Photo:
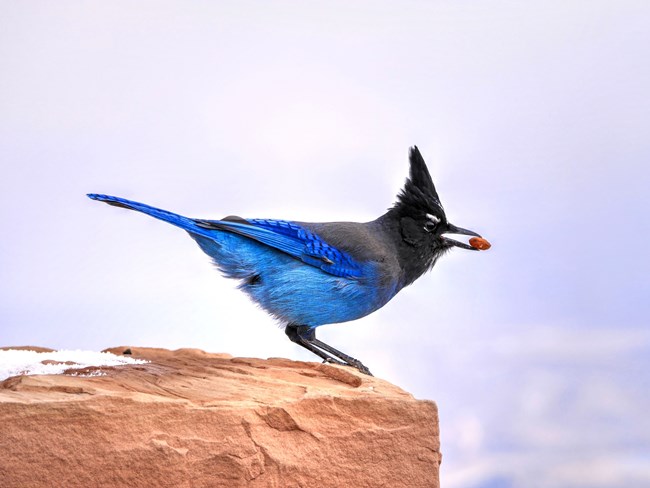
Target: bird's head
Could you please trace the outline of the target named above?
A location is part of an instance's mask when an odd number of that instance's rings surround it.
[[[398,199],[391,211],[398,220],[403,241],[408,245],[418,248],[428,249],[432,254],[432,266],[437,257],[450,248],[457,247],[469,250],[487,250],[491,245],[477,233],[473,231],[455,226],[448,221],[444,210],[425,162],[417,147],[413,146],[409,151],[410,163],[410,174],[406,181],[405,186],[398,195]],[[453,238],[448,235],[472,236],[468,243]]]

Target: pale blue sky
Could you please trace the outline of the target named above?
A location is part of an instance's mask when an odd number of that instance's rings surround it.
[[[0,2],[0,224],[0,344],[97,349],[123,344],[176,348],[195,347],[238,355],[314,359],[287,340],[277,325],[212,268],[208,259],[183,232],[161,222],[87,200],[88,191],[119,195],[195,217],[272,217],[312,221],[373,219],[391,204],[407,173],[407,147],[417,143],[427,161],[451,221],[480,232],[494,244],[487,253],[454,252],[380,311],[357,322],[321,327],[319,337],[360,359],[378,375],[440,405],[444,457],[443,482],[446,487],[571,486],[640,486],[650,484],[649,362],[650,352],[648,261],[644,247],[650,239],[648,184],[650,147],[650,4],[644,1],[503,1],[311,2]]]

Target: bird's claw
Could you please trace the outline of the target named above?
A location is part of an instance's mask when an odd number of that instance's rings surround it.
[[[327,358],[323,360],[323,364],[335,364],[345,366],[352,367],[356,369],[362,373],[370,376],[374,376],[366,366],[358,360],[352,358],[349,362],[345,362],[332,358]]]
[[[366,366],[358,360],[354,359],[356,360],[351,361],[351,362],[350,366],[354,367],[360,371],[362,373],[370,376],[374,376]]]
[[[335,364],[347,366],[347,363],[345,363],[336,359],[332,358],[326,358],[323,360],[323,364]]]

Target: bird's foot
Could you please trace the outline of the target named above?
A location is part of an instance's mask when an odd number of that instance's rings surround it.
[[[350,357],[351,361],[347,362],[340,361],[334,358],[327,358],[323,360],[323,364],[333,364],[351,367],[355,368],[362,373],[371,376],[373,376],[369,369],[358,360]]]
[[[350,360],[349,366],[353,367],[360,371],[362,373],[370,376],[374,376],[366,366],[360,361],[356,359],[352,358],[351,362]]]
[[[326,357],[323,361],[323,364],[335,364],[340,365],[347,366],[347,363],[340,361],[331,357],[327,358]]]
[[[353,367],[362,373],[371,376],[373,376],[369,369],[358,360],[345,354],[338,350],[315,338],[315,329],[307,326],[290,324],[285,327],[285,332],[291,341],[307,349],[322,358],[324,363],[343,365]]]

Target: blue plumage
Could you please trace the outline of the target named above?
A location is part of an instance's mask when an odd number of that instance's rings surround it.
[[[347,222],[309,223],[269,219],[247,219],[231,216],[218,220],[193,219],[147,205],[117,197],[99,194],[88,194],[90,198],[115,206],[142,212],[186,230],[226,277],[240,280],[239,287],[268,312],[286,324],[286,332],[291,340],[315,353],[327,361],[351,365],[368,374],[369,370],[357,360],[316,339],[315,328],[322,325],[358,319],[382,307],[401,289],[408,285],[433,266],[440,255],[453,246],[473,249],[467,245],[443,236],[444,232],[479,235],[448,223],[427,169],[418,150],[414,147],[410,153],[411,167],[410,177],[396,204],[385,214],[372,222],[362,223]]]
[[[227,218],[223,220],[204,220],[192,219],[144,204],[109,195],[89,194],[89,198],[125,208],[142,212],[186,230],[226,277],[242,280],[240,288],[272,315],[284,322],[304,324],[314,327],[330,323],[350,321],[364,316],[385,304],[394,294],[394,289],[382,290],[377,286],[377,270],[373,263],[359,263],[346,253],[329,245],[318,236],[296,223],[282,220]]]
[[[260,219],[242,219],[238,221],[199,221],[205,228],[221,230],[244,236],[278,250],[300,260],[305,263],[316,267],[329,274],[345,278],[362,277],[361,267],[347,254],[329,245],[318,236],[296,223],[282,220]]]

